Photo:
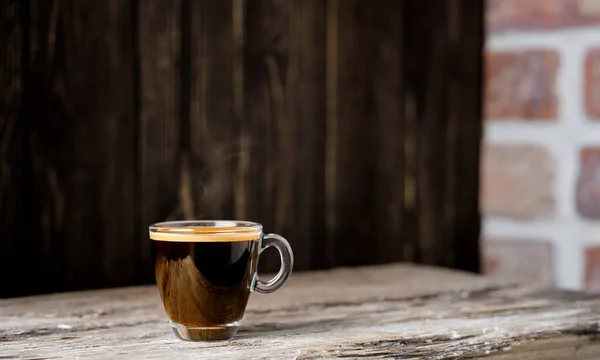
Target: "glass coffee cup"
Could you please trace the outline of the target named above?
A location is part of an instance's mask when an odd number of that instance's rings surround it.
[[[293,266],[293,252],[287,240],[276,234],[263,235],[262,224],[242,221],[172,221],[153,224],[149,228],[150,239],[154,241],[156,246],[155,272],[157,284],[163,304],[175,334],[182,339],[194,341],[230,339],[235,335],[244,314],[250,293],[254,291],[262,293],[270,293],[280,288],[290,276]],[[280,252],[281,266],[277,275],[269,281],[262,281],[257,274],[257,265],[261,253],[268,247],[274,247]]]

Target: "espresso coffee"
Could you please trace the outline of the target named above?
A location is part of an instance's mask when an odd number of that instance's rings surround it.
[[[199,220],[197,221],[173,221],[154,224],[149,227],[149,234],[155,246],[155,271],[157,286],[166,312],[170,319],[170,323],[176,335],[182,339],[195,341],[228,339],[234,336],[243,317],[250,293],[254,291],[265,294],[274,292],[285,283],[293,268],[293,252],[287,240],[276,234],[262,234],[262,224],[242,221],[219,221]],[[281,266],[279,273],[267,281],[260,280],[257,271],[259,254],[269,247],[274,247],[280,252]]]
[[[229,330],[234,331],[238,322],[242,319],[249,298],[251,278],[255,272],[258,256],[258,243],[259,233],[220,234],[216,236],[207,232],[206,228],[191,229],[189,236],[181,236],[170,239],[156,234],[152,236],[156,247],[155,272],[158,289],[166,311],[174,326],[181,326],[197,333],[185,335],[189,337],[204,339],[230,337]]]

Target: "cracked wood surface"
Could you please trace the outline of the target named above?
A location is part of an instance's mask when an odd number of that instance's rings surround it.
[[[595,359],[600,358],[600,297],[581,293],[552,290],[449,270],[403,264],[293,274],[285,288],[271,295],[253,294],[239,334],[231,341],[196,343],[178,340],[170,330],[157,290],[150,286],[67,293],[0,300],[0,358],[54,358],[84,356],[88,357],[141,359],[156,358],[238,358],[261,359],[292,358],[300,359],[331,358],[459,359],[485,357],[495,359]]]

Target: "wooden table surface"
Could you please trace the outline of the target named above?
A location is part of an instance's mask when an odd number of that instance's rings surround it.
[[[285,287],[270,295],[252,294],[242,328],[234,340],[205,343],[184,342],[176,338],[169,327],[156,287],[148,286],[50,295],[0,300],[0,358],[52,358],[84,356],[88,357],[141,359],[156,358],[201,358],[298,359],[331,358],[459,359],[484,357],[495,359],[600,359],[600,297],[571,292],[556,291],[443,269],[400,264],[294,274]]]

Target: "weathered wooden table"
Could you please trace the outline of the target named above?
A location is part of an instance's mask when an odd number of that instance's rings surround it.
[[[392,265],[295,274],[284,288],[271,295],[252,294],[243,327],[234,340],[208,343],[185,342],[176,338],[169,327],[156,289],[151,286],[60,294],[0,300],[0,358],[30,358],[87,357],[144,359],[151,358],[241,358],[262,359],[293,358],[297,359],[334,358],[460,359],[483,357],[498,359],[600,359],[600,297],[570,292],[555,291],[447,270],[409,265]]]

